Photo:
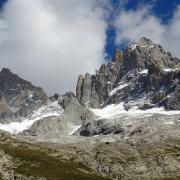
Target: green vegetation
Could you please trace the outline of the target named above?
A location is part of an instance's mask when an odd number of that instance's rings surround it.
[[[84,179],[93,180],[100,180],[107,179],[97,175],[90,169],[81,163],[77,163],[66,160],[66,161],[59,158],[61,157],[52,157],[50,151],[43,148],[43,149],[38,148],[26,143],[20,144],[22,143],[14,143],[12,139],[12,141],[7,143],[2,143],[2,141],[0,141],[0,150],[2,150],[7,154],[13,157],[15,166],[14,165],[14,169],[15,173],[23,175],[27,177],[33,176],[34,177],[41,177],[45,178],[49,180],[67,180],[65,179],[72,180],[86,180]],[[1,137],[0,140],[2,140]]]
[[[38,176],[50,180],[98,180],[109,179],[96,175],[98,174],[88,167],[96,168],[93,163],[100,167],[100,172],[110,177],[126,179],[126,177],[132,177],[135,179],[147,179],[158,180],[162,179],[166,180],[171,179],[180,179],[180,139],[168,139],[155,143],[138,143],[133,146],[115,142],[109,144],[103,143],[94,147],[91,152],[81,151],[75,147],[73,148],[69,146],[59,146],[55,148],[40,143],[37,145],[30,144],[26,142],[19,141],[5,135],[0,134],[0,149],[13,158],[12,160],[13,164],[9,168],[14,170],[15,174],[27,177],[33,176],[38,180]],[[73,151],[72,156],[68,154],[67,150]],[[87,163],[89,167],[86,166],[82,163],[78,163],[77,161]],[[70,160],[65,159],[66,155]],[[65,152],[65,156],[63,156],[63,152]]]

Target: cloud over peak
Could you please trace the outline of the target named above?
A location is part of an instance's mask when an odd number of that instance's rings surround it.
[[[18,0],[8,0],[1,12],[0,23],[0,63],[2,67],[7,67],[24,78],[37,85],[42,86],[49,95],[56,92],[63,93],[70,90],[75,91],[76,81],[79,74],[83,74],[87,72],[92,73],[104,62],[106,54],[105,49],[106,44],[109,43],[108,47],[113,48],[129,42],[136,42],[140,37],[145,36],[151,39],[155,42],[161,44],[174,55],[180,57],[179,45],[180,43],[180,5],[174,12],[173,18],[167,24],[163,24],[159,18],[153,14],[152,6],[143,4],[135,10],[125,8],[127,0],[118,1],[104,0]],[[115,46],[112,40],[107,43],[108,39],[115,38],[107,33],[108,28],[113,29],[113,34],[116,30],[115,41]]]
[[[64,1],[54,0],[9,0],[6,4],[2,16],[2,24],[0,30],[0,59],[2,65],[9,67],[15,72],[36,84],[43,86],[46,91],[50,94],[57,92],[64,92],[68,90],[74,90],[77,77],[81,73],[90,72],[99,67],[104,60],[104,48],[106,41],[106,32],[107,24],[104,17],[104,8],[95,0],[90,1],[78,0],[68,0]]]
[[[116,44],[118,45],[122,43],[127,41],[130,42],[136,42],[141,36],[145,36],[153,40],[154,42],[162,44],[166,49],[172,52],[174,56],[176,56],[180,57],[179,45],[177,44],[180,44],[180,6],[178,7],[174,13],[173,17],[169,23],[167,24],[163,24],[160,19],[156,16],[155,16],[151,10],[151,6],[144,6],[134,10],[125,10],[123,9],[120,11],[118,16],[114,22],[114,26],[116,30]]]

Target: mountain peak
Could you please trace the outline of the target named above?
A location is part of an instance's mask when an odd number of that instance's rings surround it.
[[[0,113],[0,123],[9,121],[8,120],[8,118],[13,118],[17,120],[18,120],[19,117],[25,117],[46,102],[47,98],[47,96],[43,90],[42,88],[34,86],[32,83],[25,80],[21,78],[17,75],[13,73],[7,68],[3,68],[0,73],[0,96],[4,98],[5,99],[0,99],[0,110],[2,113],[2,107],[4,111],[6,110],[5,114]],[[9,109],[13,111],[11,113]]]
[[[11,73],[11,70],[7,68],[2,68],[1,73]]]
[[[168,82],[164,80],[164,76],[167,75],[166,71],[171,72],[171,78],[179,77],[174,70],[175,70],[179,63],[179,61],[173,58],[170,53],[166,52],[161,45],[155,43],[146,37],[142,37],[137,43],[129,44],[128,46],[122,54],[118,48],[115,50],[114,57],[110,63],[102,65],[95,75],[89,76],[86,75],[84,80],[80,75],[77,83],[76,94],[78,99],[83,106],[87,107],[98,108],[104,106],[109,103],[116,103],[122,101],[129,101],[128,97],[131,95],[132,99],[144,93],[157,93],[153,90],[157,88],[160,93],[163,88],[169,89],[170,85],[174,85],[172,81]],[[154,100],[154,104],[157,104],[155,95],[149,98]],[[161,88],[159,84],[163,84]],[[163,95],[160,99],[163,100]],[[165,85],[169,83],[169,86]],[[177,109],[175,106],[172,107]]]
[[[138,42],[137,44],[140,46],[146,46],[149,45],[147,46],[152,45],[155,43],[151,42],[153,41],[145,37],[141,37]]]

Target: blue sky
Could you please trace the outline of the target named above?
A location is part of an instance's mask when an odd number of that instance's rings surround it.
[[[123,8],[127,11],[131,10],[135,10],[139,7],[141,6],[145,6],[150,5],[151,7],[151,13],[157,17],[161,20],[163,24],[168,24],[171,20],[173,16],[173,14],[178,5],[180,5],[180,0],[128,0],[127,3],[123,3]],[[116,31],[114,27],[110,25],[109,24],[109,28],[107,30],[107,41],[106,46],[105,48],[107,53],[110,58],[113,56],[114,50],[117,47],[121,48],[122,50],[125,48],[124,44],[120,44],[119,46],[115,45],[115,41]],[[112,20],[112,18],[115,18],[118,10],[122,8],[121,5],[122,1],[120,0],[112,0],[112,4],[114,9],[111,13],[110,16],[112,17],[108,20]],[[2,8],[3,4],[9,0],[0,0],[0,8]]]
[[[114,53],[115,48],[118,47],[122,50],[130,43],[136,43],[143,35],[155,42],[160,44],[168,51],[172,52],[173,56],[180,57],[180,0],[0,0],[0,66],[9,68],[16,73],[35,84],[44,88],[46,92],[50,95],[55,92],[60,93],[68,91],[74,91],[76,86],[76,82],[79,74],[84,74],[87,72],[92,74],[104,63],[111,60]]]
[[[4,6],[3,5],[7,0],[0,0],[0,7]]]
[[[137,7],[146,6],[151,6],[151,12],[152,14],[160,19],[162,24],[166,24],[167,25],[171,20],[176,9],[179,4],[180,6],[180,0],[128,0],[126,4],[125,2],[123,5],[123,7],[126,11],[135,10],[139,8]],[[109,27],[107,31],[107,38],[106,51],[109,56],[112,57],[114,52],[114,49],[117,47],[121,48],[123,51],[126,45],[122,44],[118,46],[116,44],[115,46],[115,41],[116,31],[114,27],[110,26]],[[116,11],[117,9],[121,9],[120,4],[123,1],[119,0],[112,0],[114,10],[111,15],[111,16],[116,17]]]

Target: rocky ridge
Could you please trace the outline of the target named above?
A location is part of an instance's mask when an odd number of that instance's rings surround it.
[[[80,75],[77,83],[76,94],[78,99],[82,105],[87,107],[94,108],[101,108],[109,104],[124,102],[124,106],[128,109],[133,106],[137,106],[141,109],[146,109],[159,106],[163,106],[167,109],[180,109],[179,102],[180,68],[180,60],[176,58],[172,57],[171,53],[165,51],[162,46],[154,43],[150,40],[144,37],[139,40],[138,44],[130,44],[126,49],[123,54],[118,50],[116,50],[113,60],[107,64],[103,64],[99,70],[95,75],[86,74],[84,78],[82,75]],[[175,95],[178,99],[174,100]]]
[[[112,63],[104,64],[100,67],[99,71],[96,72],[96,75],[91,75],[87,73],[86,74],[84,78],[82,75],[79,76],[76,89],[76,96],[83,106],[87,107],[98,108],[102,107],[102,105],[106,100],[107,99],[110,92],[117,81],[120,74],[120,70],[122,66],[123,60],[122,52],[118,49],[116,49]]]
[[[46,103],[48,97],[42,89],[42,88],[34,86],[29,82],[22,79],[18,76],[17,75],[12,73],[9,69],[5,68],[4,67],[0,73],[0,111],[1,109],[0,116],[0,123],[11,122],[12,120],[13,119],[19,121],[21,120],[21,117],[26,117],[29,115],[31,115],[34,110],[36,110],[44,104]]]

